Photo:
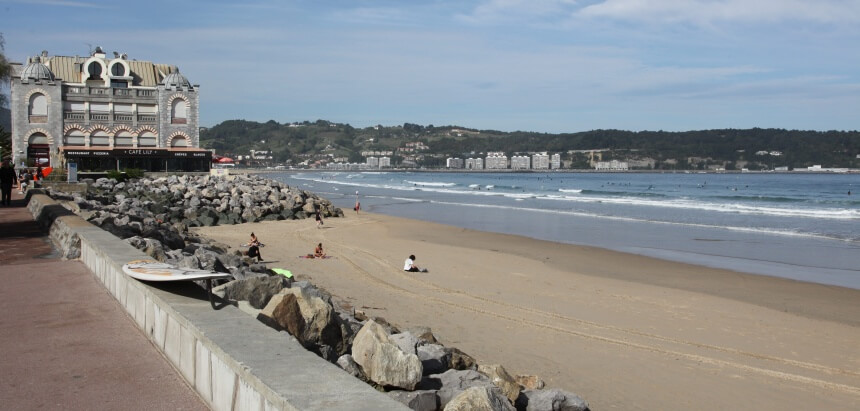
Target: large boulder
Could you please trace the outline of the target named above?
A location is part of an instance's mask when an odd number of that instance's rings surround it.
[[[472,387],[460,393],[445,406],[444,411],[515,411],[515,409],[504,395],[495,387]]]
[[[430,375],[424,378],[417,387],[419,389],[437,390],[440,401],[440,406],[444,407],[455,397],[467,389],[474,387],[485,387],[492,388],[496,386],[485,375],[473,370],[449,370],[443,373]]]
[[[548,389],[544,390],[524,390],[516,403],[517,409],[527,411],[585,411],[589,410],[588,403],[578,395],[558,389]]]
[[[224,288],[224,298],[232,300],[247,300],[253,308],[260,309],[266,307],[272,297],[280,292],[289,286],[289,280],[282,276],[273,276],[269,277],[255,277],[233,281],[227,284]]]
[[[448,368],[456,370],[475,370],[477,367],[477,363],[474,358],[454,347],[446,347],[446,351],[449,355],[449,363]]]
[[[418,347],[419,340],[411,333],[407,331],[401,333],[393,334],[389,336],[389,340],[395,344],[403,351],[407,353],[417,354],[416,349],[417,345]]]
[[[281,301],[276,301],[274,297],[259,315],[269,317],[265,322],[273,322],[293,335],[307,348],[321,354],[325,354],[324,358],[334,361],[341,355],[345,354],[348,348],[342,338],[340,324],[331,305],[319,297],[310,295],[299,288],[285,288],[279,292]],[[297,326],[303,322],[303,326]],[[274,278],[284,278],[279,276]]]
[[[405,353],[395,344],[391,342],[385,329],[373,320],[369,320],[358,333],[354,339],[352,352],[353,358],[360,366],[370,381],[384,387],[395,387],[412,391],[421,379],[423,369],[420,361],[416,354]]]
[[[421,390],[411,391],[396,390],[387,392],[387,395],[399,402],[416,411],[434,411],[439,409],[438,398],[435,390]]]
[[[516,401],[520,394],[521,388],[515,379],[505,370],[503,366],[497,364],[487,365],[482,364],[478,366],[478,371],[488,376],[493,383],[494,384],[501,389],[502,393],[512,402]]]
[[[535,375],[517,375],[515,378],[518,384],[525,389],[543,389],[545,386],[545,382],[539,377]]]
[[[424,345],[419,345],[416,349],[416,353],[421,361],[425,375],[436,374],[444,372],[448,370],[449,358],[449,354],[444,347],[438,344],[426,344]]]

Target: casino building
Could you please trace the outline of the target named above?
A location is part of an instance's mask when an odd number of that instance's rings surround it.
[[[134,168],[149,171],[208,171],[211,163],[211,151],[199,149],[199,85],[193,85],[181,74],[176,66],[128,59],[126,55],[114,52],[111,59],[98,46],[90,57],[49,56],[47,51],[28,59],[26,65],[14,64],[11,85],[12,156],[16,165],[63,167],[73,161],[80,172],[118,170]]]

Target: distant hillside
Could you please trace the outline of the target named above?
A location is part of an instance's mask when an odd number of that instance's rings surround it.
[[[270,151],[273,164],[342,160],[364,163],[363,151],[392,152],[392,166],[406,164],[429,167],[443,166],[446,157],[484,157],[487,152],[505,152],[507,156],[539,152],[561,153],[567,168],[590,168],[589,161],[598,159],[628,161],[633,169],[741,169],[772,169],[776,167],[800,168],[818,164],[828,167],[860,168],[860,131],[830,131],[826,132],[772,129],[729,129],[676,132],[654,131],[593,130],[584,132],[555,134],[528,132],[503,132],[492,130],[479,130],[453,126],[424,126],[407,123],[401,126],[385,127],[380,126],[357,129],[347,124],[332,123],[324,120],[291,124],[280,124],[274,121],[263,123],[241,120],[229,120],[201,132],[201,146],[215,149],[218,154],[231,156],[248,154],[249,150]]]

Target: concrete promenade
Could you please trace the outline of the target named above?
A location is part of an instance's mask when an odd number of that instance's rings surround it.
[[[270,328],[232,301],[211,305],[205,290],[190,282],[141,282],[126,275],[121,268],[127,262],[148,257],[144,253],[75,215],[39,190],[33,192],[27,204],[16,195],[14,207],[0,209],[0,255],[7,259],[2,261],[2,335],[0,343],[4,381],[0,396],[0,409],[198,409],[208,406],[215,410],[321,410],[366,411],[401,410],[408,408],[303,348],[301,344],[287,333]],[[147,371],[143,366],[166,360],[171,364],[162,371]],[[132,325],[126,329],[117,329],[120,323]],[[89,403],[72,402],[92,397]],[[199,397],[187,391],[190,386]],[[180,391],[170,395],[170,388]]]
[[[28,210],[22,195],[13,189],[13,206],[0,208],[0,351],[0,373],[3,377],[0,386],[0,408],[20,410],[45,409],[104,410],[114,409],[135,410],[204,410],[209,408],[103,286],[81,262],[61,260],[48,235],[41,231]]]

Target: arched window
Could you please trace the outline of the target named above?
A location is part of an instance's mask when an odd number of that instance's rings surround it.
[[[155,134],[149,131],[147,131],[140,134],[138,138],[138,147],[156,147],[157,143],[157,138]]]
[[[89,64],[87,68],[87,72],[89,75],[88,79],[93,80],[100,80],[102,73],[102,66],[98,62],[94,61]]]
[[[187,103],[184,99],[177,98],[172,102],[171,107],[171,124],[187,124]]]
[[[102,130],[98,130],[92,133],[91,137],[90,146],[109,146],[110,142],[110,135],[106,132]]]
[[[47,137],[44,133],[34,133],[29,137],[28,141],[28,145],[45,145],[49,144]]]
[[[38,93],[34,93],[29,100],[29,123],[46,123],[47,119],[48,109],[47,98],[44,94]]]
[[[183,136],[176,136],[172,139],[171,143],[171,147],[188,147],[188,143],[186,138]]]
[[[119,147],[133,147],[133,136],[130,132],[123,130],[118,133],[115,137],[114,146]]]
[[[64,145],[69,146],[85,146],[85,136],[83,132],[77,129],[73,129],[68,132],[64,137]]]

